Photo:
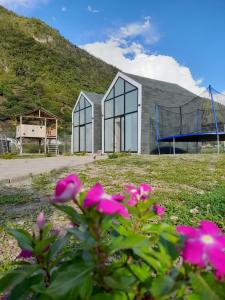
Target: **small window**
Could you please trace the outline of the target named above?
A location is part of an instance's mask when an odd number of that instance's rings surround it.
[[[126,113],[133,112],[133,111],[137,111],[137,101],[138,97],[137,90],[135,90],[135,91],[127,93],[125,96],[125,107]]]
[[[86,123],[90,123],[92,120],[92,107],[88,107],[87,109],[86,107]]]
[[[74,126],[80,125],[79,124],[79,112],[75,112],[77,113],[74,113]]]
[[[123,94],[124,94],[124,80],[120,78],[119,77],[115,85],[115,96],[117,96]]]
[[[107,119],[109,120],[105,120],[105,151],[108,152],[113,152],[113,127],[114,129],[113,125],[114,121],[113,119]]]
[[[79,152],[79,127],[75,127],[74,130],[74,150],[75,152]]]
[[[80,109],[83,109],[85,106],[85,99],[82,95],[80,98],[79,105],[80,103]]]
[[[113,100],[108,100],[110,101],[106,101],[105,104],[105,118],[109,118],[113,116]]]
[[[106,100],[111,99],[114,97],[113,88],[108,95],[106,99]]]
[[[125,92],[128,92],[133,90],[137,88],[131,84],[127,82],[125,82]]]
[[[87,124],[86,127],[86,151],[88,152],[92,152],[92,124]]]
[[[84,124],[85,122],[85,110],[81,110],[80,113],[80,125]]]
[[[125,116],[125,126],[125,151],[130,151],[137,152],[138,148],[137,144],[138,130],[137,117],[137,113],[132,113]]]
[[[120,96],[116,98],[115,99],[115,116],[116,116],[124,114],[124,95]]]
[[[79,111],[80,107],[79,101],[78,103],[75,110],[76,112]]]
[[[85,106],[86,108],[91,106],[92,105],[88,102],[90,101],[85,100]]]
[[[85,126],[81,126],[83,127],[80,127],[80,142],[79,140],[80,144],[80,152],[82,152],[86,151],[85,148],[85,140],[86,142],[85,133]]]

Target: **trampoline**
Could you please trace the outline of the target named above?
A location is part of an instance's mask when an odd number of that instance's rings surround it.
[[[172,107],[157,105],[155,107],[155,121],[156,141],[159,153],[160,155],[160,142],[166,142],[173,143],[173,152],[175,155],[176,148],[175,143],[180,142],[196,142],[217,141],[217,150],[219,154],[219,141],[225,141],[225,95],[216,91],[211,85],[200,95],[195,97],[183,105],[176,107]]]

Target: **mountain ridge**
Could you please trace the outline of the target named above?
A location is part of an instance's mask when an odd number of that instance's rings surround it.
[[[118,69],[93,56],[87,52],[68,41],[57,31],[39,19],[23,17],[16,14],[0,6],[0,116],[13,116],[24,111],[32,109],[38,106],[41,106],[62,118],[66,124],[71,122],[71,112],[81,89],[98,93],[104,93],[116,73]]]

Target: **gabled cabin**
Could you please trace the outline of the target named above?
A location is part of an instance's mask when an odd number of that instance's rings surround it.
[[[101,149],[102,137],[101,132],[102,134],[101,123],[101,102],[103,95],[101,94],[93,93],[82,91],[79,96],[72,112],[72,145],[71,149],[72,153],[77,153],[82,152],[93,153],[97,152]]]

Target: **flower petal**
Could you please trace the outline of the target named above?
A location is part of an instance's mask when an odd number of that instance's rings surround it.
[[[225,276],[225,254],[221,249],[214,247],[209,249],[208,250],[208,259],[210,263],[215,269],[217,271],[218,271],[221,277]]]
[[[120,203],[115,201],[107,200],[103,200],[97,205],[96,210],[105,215],[111,215],[118,214],[126,218],[130,216],[129,215],[127,209]]]
[[[76,197],[77,193],[79,193],[81,188],[81,184],[80,180],[77,176],[72,174],[64,178],[59,180],[56,185],[54,198],[53,196],[51,201],[56,202],[65,202],[71,200]]]
[[[83,205],[84,208],[88,208],[95,205],[100,202],[101,199],[104,194],[104,190],[103,186],[99,183],[97,183],[89,190],[85,197]]]
[[[198,236],[199,235],[198,230],[190,226],[180,225],[176,227],[177,232],[187,237],[193,238]]]
[[[215,236],[222,233],[221,232],[221,231],[217,225],[211,221],[203,220],[200,223],[200,225],[199,229],[204,232],[204,233],[209,234],[213,236]]]
[[[204,267],[205,265],[205,261],[203,260],[203,256],[204,252],[203,245],[200,241],[192,240],[186,240],[182,254],[183,257],[185,261],[199,266],[200,267]]]

